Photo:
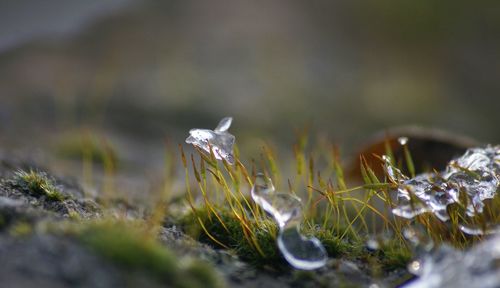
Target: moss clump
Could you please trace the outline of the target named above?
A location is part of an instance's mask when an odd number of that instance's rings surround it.
[[[399,239],[386,239],[384,240],[378,241],[380,246],[375,250],[371,250],[367,248],[363,249],[363,253],[359,257],[374,267],[372,272],[380,273],[392,271],[399,269],[406,269],[407,264],[409,263],[413,256],[411,251],[407,245]]]
[[[361,254],[362,249],[362,245],[358,243],[350,243],[346,240],[339,237],[332,232],[324,229],[315,229],[311,231],[305,231],[307,235],[312,235],[318,238],[324,246],[330,258],[331,257],[340,257],[344,256],[355,257]]]
[[[29,224],[25,222],[19,222],[10,228],[9,232],[10,234],[11,235],[15,237],[22,237],[31,234],[33,230],[33,227]]]
[[[412,255],[409,249],[399,246],[395,246],[391,247],[388,247],[382,250],[383,255],[381,258],[381,264],[384,270],[388,271],[392,271],[398,269],[404,269],[410,261],[412,257]]]
[[[192,261],[186,265],[179,265],[179,261],[171,251],[162,246],[143,230],[133,225],[122,223],[95,223],[87,226],[79,232],[79,239],[91,250],[112,262],[127,269],[144,272],[154,277],[163,283],[167,283],[175,287],[221,287],[221,282],[217,276],[216,272],[209,266],[196,261]]]
[[[276,243],[277,226],[271,219],[260,219],[257,221],[249,218],[245,224],[231,211],[225,208],[217,209],[217,216],[212,212],[205,209],[199,209],[189,214],[181,220],[186,231],[193,237],[204,243],[211,245],[217,248],[229,248],[235,251],[238,256],[244,260],[257,266],[268,264],[278,265],[285,263],[278,250]],[[201,229],[199,229],[199,222],[200,220],[210,235]]]
[[[49,178],[47,174],[43,172],[38,172],[31,170],[29,172],[23,171],[19,171],[15,173],[15,184],[23,190],[28,192],[37,197],[43,196],[47,199],[51,201],[62,201],[66,199],[66,196],[59,191],[55,185],[53,180]]]
[[[171,279],[176,276],[177,270],[175,257],[167,250],[163,248],[150,239],[143,236],[140,230],[136,229],[128,229],[122,224],[118,225],[106,224],[99,224],[91,225],[83,230],[80,236],[81,241],[97,253],[114,262],[125,267],[142,269],[159,277],[165,279]]]

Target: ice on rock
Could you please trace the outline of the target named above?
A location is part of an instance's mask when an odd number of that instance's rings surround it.
[[[189,130],[190,136],[186,139],[186,143],[191,144],[202,149],[209,153],[212,148],[212,150],[216,159],[220,160],[224,159],[230,164],[234,164],[233,148],[235,141],[235,136],[228,132],[232,122],[232,117],[225,117],[220,121],[218,125],[214,130],[204,129],[193,129]]]
[[[456,250],[446,245],[441,246],[431,253],[427,253],[417,260],[412,261],[409,266],[409,271],[419,277],[405,286],[405,288],[426,288],[443,287],[464,288],[475,287],[492,288],[499,287],[500,279],[500,247],[500,235],[496,235],[495,237],[488,239],[477,246],[466,251],[462,251]]]
[[[273,216],[279,227],[279,234],[277,240],[277,245],[286,260],[295,268],[305,270],[311,270],[319,268],[325,265],[328,257],[325,249],[319,240],[314,237],[308,238],[300,234],[300,221],[302,209],[301,199],[289,193],[276,192],[271,180],[264,175],[259,173],[251,190],[251,197],[262,209]]]
[[[397,168],[393,167],[387,157],[384,157],[386,170],[390,180],[397,185],[397,205],[393,210],[393,214],[410,219],[423,213],[431,212],[435,214],[437,218],[444,222],[450,220],[446,208],[451,204],[460,202],[459,194],[464,191],[469,199],[466,203],[460,203],[466,205],[467,216],[472,217],[483,212],[484,201],[495,197],[500,185],[500,146],[488,146],[484,148],[471,148],[462,156],[449,162],[444,172],[438,173],[425,173],[410,179],[403,175]],[[463,233],[479,234],[477,229],[464,227]]]

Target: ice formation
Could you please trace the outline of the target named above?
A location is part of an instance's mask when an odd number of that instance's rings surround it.
[[[276,192],[271,180],[263,174],[258,174],[251,192],[252,199],[264,210],[273,216],[279,227],[279,234],[277,240],[278,247],[286,260],[295,268],[305,270],[311,270],[319,268],[325,265],[328,257],[325,249],[319,240],[313,237],[308,238],[300,234],[300,224],[302,208],[301,199],[289,193]]]
[[[465,207],[467,216],[471,217],[483,212],[485,200],[494,198],[499,190],[500,182],[500,146],[488,146],[484,148],[471,148],[462,156],[449,162],[445,170],[440,173],[425,173],[410,179],[404,175],[397,168],[393,167],[388,157],[384,156],[386,171],[390,180],[398,185],[397,190],[397,205],[393,210],[393,214],[410,219],[422,213],[430,212],[443,222],[450,220],[447,210],[448,204],[459,203]],[[472,234],[484,234],[492,231],[461,225],[460,229],[465,233]]]
[[[432,288],[443,287],[464,288],[475,287],[492,288],[499,287],[500,279],[500,247],[500,234],[496,236],[485,241],[473,248],[467,251],[462,251],[456,250],[446,245],[441,246],[431,253],[424,254],[420,259],[412,261],[409,265],[409,271],[419,277],[405,286],[405,288]]]
[[[235,141],[235,136],[228,132],[232,122],[232,117],[225,117],[220,121],[218,125],[214,130],[206,129],[193,129],[189,130],[190,136],[186,139],[186,143],[191,144],[200,148],[209,153],[212,150],[216,159],[220,160],[224,159],[230,164],[234,164],[233,148]]]

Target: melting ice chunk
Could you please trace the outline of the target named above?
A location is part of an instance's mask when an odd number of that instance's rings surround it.
[[[220,160],[224,159],[230,164],[234,164],[233,148],[235,141],[235,136],[227,132],[232,122],[232,117],[225,117],[220,121],[218,125],[214,130],[204,129],[192,129],[189,131],[190,135],[186,140],[186,143],[191,144],[200,148],[209,153],[210,153],[211,148],[213,152],[216,159]]]
[[[291,220],[300,218],[302,201],[297,197],[288,193],[276,192],[271,180],[262,174],[258,174],[251,192],[252,199],[265,211],[273,216],[281,229]]]
[[[264,175],[259,173],[252,188],[251,193],[252,198],[261,208],[274,217],[280,228],[277,243],[279,249],[287,261],[295,268],[305,270],[311,270],[319,268],[325,265],[328,257],[325,249],[319,240],[314,237],[308,238],[300,234],[299,230],[300,226],[300,220],[302,207],[300,198],[288,193],[276,192],[271,180]]]
[[[472,217],[483,212],[485,200],[495,198],[500,186],[500,146],[487,146],[487,147],[470,149],[462,156],[449,162],[444,172],[438,173],[428,173],[419,175],[412,179],[400,175],[400,171],[391,165],[386,156],[384,159],[387,173],[391,181],[398,184],[397,193],[398,204],[393,210],[393,214],[410,219],[420,214],[430,212],[434,213],[437,218],[444,222],[449,220],[447,208],[450,204],[459,203],[466,206],[467,216]],[[463,228],[463,232],[469,234],[480,234],[479,229],[469,229]],[[467,203],[461,203],[459,194],[465,192],[468,199]]]
[[[500,234],[485,241],[473,248],[466,251],[459,251],[445,245],[441,246],[432,253],[422,255],[421,258],[412,262],[409,267],[410,272],[420,277],[405,286],[407,288],[426,287],[424,288],[451,287],[458,288],[479,287],[490,288],[499,287],[500,279],[500,267],[498,264],[500,260]]]
[[[397,168],[393,166],[391,161],[392,161],[390,157],[386,155],[382,155],[382,159],[384,162],[385,166],[384,166],[388,176],[391,182],[396,183],[403,183],[404,180],[408,180],[408,177],[407,177]]]
[[[285,227],[281,229],[277,240],[278,247],[286,260],[293,266],[298,269],[307,270],[311,270],[321,268],[326,264],[327,258],[326,250],[318,239],[314,237],[308,238],[300,234],[298,225],[290,225],[290,227]]]

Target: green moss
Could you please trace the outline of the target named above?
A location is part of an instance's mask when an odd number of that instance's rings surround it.
[[[243,259],[257,265],[272,264],[277,265],[281,265],[285,263],[277,247],[276,240],[276,227],[275,223],[268,220],[264,220],[267,221],[259,226],[255,226],[253,231],[257,242],[261,251],[258,251],[250,242],[245,239],[244,234],[239,237],[236,246],[236,252]],[[240,231],[236,231],[235,235],[243,231],[240,227]]]
[[[316,229],[312,231],[305,231],[307,235],[312,235],[318,238],[324,246],[330,258],[331,257],[340,257],[345,256],[354,257],[360,254],[361,249],[361,245],[357,243],[349,243],[347,240],[341,239],[331,231],[324,229]]]
[[[178,274],[175,257],[168,251],[155,242],[149,239],[144,237],[139,229],[130,229],[121,224],[100,224],[96,225],[91,225],[82,232],[80,236],[81,241],[98,254],[120,265],[130,268],[144,270],[162,279],[174,279]]]
[[[216,274],[212,267],[205,262],[195,260],[191,260],[185,267],[183,272],[184,276],[179,286],[186,287],[186,288],[193,287],[220,287],[224,286],[222,282],[220,277]]]
[[[245,236],[244,227],[239,219],[230,211],[226,209],[217,209],[218,219],[213,213],[203,209],[198,209],[196,213],[191,213],[181,220],[184,225],[186,231],[201,242],[209,244],[217,248],[222,248],[221,243],[229,248],[233,249],[240,258],[257,266],[261,265],[270,264],[279,265],[285,263],[277,249],[276,240],[277,226],[271,219],[260,219],[258,223],[254,220],[248,220],[247,227],[252,228],[251,232],[254,236],[254,241],[249,241],[249,232]],[[210,236],[198,228],[199,227],[198,216],[210,234]],[[215,238],[217,242],[213,238]]]
[[[383,250],[383,257],[381,257],[381,263],[383,268],[387,271],[391,271],[397,269],[405,269],[410,260],[411,260],[412,256],[411,252],[407,249],[403,247],[397,247],[393,247],[387,248]]]
[[[29,172],[23,171],[19,171],[15,173],[15,184],[20,187],[23,191],[27,191],[33,195],[39,197],[43,196],[52,201],[63,201],[66,197],[59,191],[55,185],[53,180],[49,178],[47,174],[43,172],[38,172],[31,170]]]
[[[78,235],[81,242],[97,254],[126,269],[144,272],[164,283],[168,283],[174,287],[181,287],[185,288],[196,287],[205,287],[214,288],[222,286],[222,282],[212,267],[207,264],[196,261],[192,261],[187,265],[183,266],[179,264],[179,259],[169,250],[161,245],[144,230],[139,228],[135,224],[119,223],[106,223],[91,224],[79,231]]]
[[[11,235],[15,237],[22,237],[31,234],[33,230],[33,227],[29,224],[25,222],[19,222],[11,227],[9,231],[10,235]]]

